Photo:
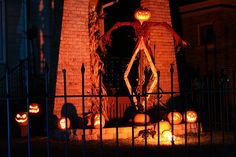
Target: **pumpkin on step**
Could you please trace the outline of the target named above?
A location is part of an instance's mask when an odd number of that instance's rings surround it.
[[[174,111],[173,114],[173,124],[180,124],[182,121],[182,114],[180,112]],[[168,119],[171,124],[172,124],[172,112],[169,112],[167,116]]]
[[[194,123],[197,122],[198,116],[196,112],[191,110],[187,110],[189,111],[186,111],[186,117],[185,114],[183,116],[185,120],[185,116],[186,118],[186,122],[190,123]]]
[[[150,122],[150,118],[148,114],[142,113],[137,113],[139,114],[135,114],[134,119],[134,123],[139,124],[145,124],[145,115],[146,117],[146,123],[149,123]]]

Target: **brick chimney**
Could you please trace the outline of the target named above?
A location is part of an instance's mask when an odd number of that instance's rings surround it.
[[[164,28],[162,27],[154,27],[152,31],[151,32],[151,38],[150,36],[152,49],[155,57],[155,63],[156,67],[160,72],[160,86],[161,88],[164,92],[171,91],[171,84],[170,69],[170,65],[173,64],[174,70],[174,76],[173,85],[174,91],[178,92],[179,90],[178,72],[177,69],[176,58],[174,46],[174,42],[172,34]],[[157,22],[166,22],[171,25],[171,20],[170,11],[169,0],[141,0],[141,6],[150,10],[152,15],[150,21]],[[165,103],[170,97],[170,95],[163,95],[162,101]],[[154,49],[154,45],[155,47],[155,52]]]
[[[81,67],[83,62],[85,66],[85,94],[90,92],[90,65],[89,42],[88,17],[89,7],[88,9],[89,4],[89,0],[65,0],[64,3],[62,23],[61,37],[59,55],[57,72],[56,89],[56,95],[59,96],[64,94],[63,75],[62,70],[66,68],[66,73],[67,81],[66,79],[67,91],[67,95],[82,95],[82,86],[81,81],[82,83]],[[59,98],[55,98],[54,105],[54,114],[60,117],[63,104],[64,104],[64,98],[63,97]],[[67,98],[67,102],[74,105],[78,114],[81,113],[81,106],[82,102],[80,98]]]

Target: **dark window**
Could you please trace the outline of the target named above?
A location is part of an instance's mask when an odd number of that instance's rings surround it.
[[[201,25],[199,28],[199,41],[200,45],[211,44],[215,43],[214,42],[214,36],[213,25],[211,24],[207,24],[209,25]]]

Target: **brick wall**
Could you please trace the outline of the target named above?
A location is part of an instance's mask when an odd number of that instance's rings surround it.
[[[155,46],[155,52],[153,52],[155,55],[155,63],[156,67],[160,72],[160,86],[163,90],[164,91],[168,91],[168,93],[171,89],[170,69],[170,65],[173,64],[174,70],[174,80],[173,84],[174,88],[174,91],[179,91],[178,70],[177,72],[176,58],[174,48],[174,41],[172,35],[165,28],[161,27],[154,27],[152,31],[151,32],[151,39],[152,51],[154,51],[154,44]],[[150,10],[152,15],[150,21],[157,22],[166,22],[171,25],[171,18],[170,13],[169,0],[142,0],[141,2],[141,6]],[[169,99],[170,95],[165,95],[162,100],[164,102]]]
[[[64,5],[62,23],[61,38],[59,54],[57,73],[56,86],[56,95],[63,95],[63,75],[62,70],[66,68],[67,86],[67,95],[75,95],[81,94],[81,66],[83,62],[85,65],[85,93],[90,92],[90,65],[89,44],[88,21],[88,6],[89,0],[68,0],[64,1]],[[64,104],[64,98],[56,98],[54,104],[54,114],[60,117],[63,104]],[[77,98],[68,98],[67,103],[73,104],[76,109],[77,114],[81,113],[81,99]]]

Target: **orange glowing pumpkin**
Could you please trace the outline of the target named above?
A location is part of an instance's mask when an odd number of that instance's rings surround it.
[[[30,103],[29,108],[29,113],[35,115],[39,115],[40,111],[40,105],[37,103]]]
[[[150,118],[148,114],[140,113],[139,113],[135,115],[134,118],[134,123],[139,124],[145,124],[145,115],[146,117],[146,123],[149,123],[150,122]]]
[[[134,13],[134,17],[139,21],[140,21],[141,25],[144,21],[148,21],[151,17],[151,13],[149,9],[145,8],[141,8],[137,9]]]
[[[92,126],[97,129],[101,128],[100,127],[100,114],[94,114],[92,117]],[[102,124],[102,129],[105,125],[105,118],[102,114],[102,122],[101,120]]]
[[[167,121],[161,120],[159,123],[160,128],[159,131],[161,134],[165,131],[169,130],[170,132],[171,128],[171,124]],[[156,125],[156,129],[158,129],[158,122]],[[158,130],[155,131],[158,132]]]
[[[174,111],[173,114],[173,124],[180,124],[182,121],[182,114],[179,112]],[[168,119],[171,124],[172,124],[172,112],[169,112],[167,116]]]
[[[65,117],[61,117],[58,121],[58,128],[62,130],[66,130],[66,127],[67,129],[70,128],[70,119]],[[67,128],[66,125],[66,118],[67,120]]]
[[[194,123],[197,122],[198,116],[196,112],[191,110],[187,111],[186,112],[186,120],[187,118],[186,122],[190,123]],[[185,120],[185,113],[183,116]]]
[[[28,124],[28,117],[27,112],[18,112],[15,117],[15,121],[21,126],[27,126]]]

